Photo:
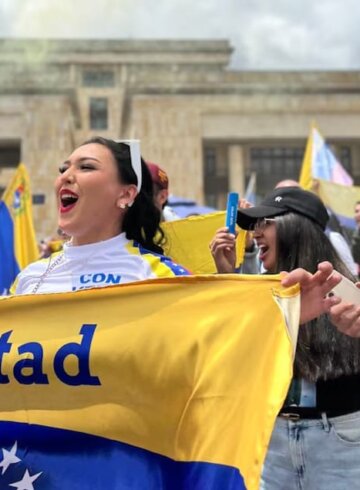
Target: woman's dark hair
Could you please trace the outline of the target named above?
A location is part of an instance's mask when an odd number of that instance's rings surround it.
[[[331,243],[327,235],[318,224],[305,216],[293,212],[276,217],[275,220],[277,235],[277,246],[278,254],[277,272],[284,270],[289,271],[301,267],[313,273],[317,270],[317,264],[322,261],[328,261],[332,263],[334,268],[346,276],[354,280],[349,271],[340,258],[337,252]]]
[[[153,196],[153,185],[151,175],[144,160],[141,158],[142,176],[142,185],[139,193],[136,197],[132,206],[128,208],[125,214],[122,227],[125,233],[127,238],[136,241],[147,250],[162,254],[163,250],[161,244],[164,244],[164,234],[160,226],[161,214],[154,203]],[[82,143],[82,146],[88,144],[99,144],[104,146],[109,149],[112,154],[117,165],[119,180],[125,184],[132,184],[137,185],[137,178],[132,166],[131,162],[129,145],[101,137],[94,137]]]
[[[322,316],[300,327],[295,362],[295,376],[302,377],[311,381],[315,381],[319,378],[325,379],[342,375],[358,374],[360,370],[360,340],[352,338],[341,333],[331,324],[327,315]],[[339,256],[327,235],[317,223],[302,215],[295,213],[288,213],[275,218],[277,237],[277,254],[278,258],[276,272],[292,270],[299,267],[303,268],[313,273],[317,270],[318,263],[324,261],[330,261],[336,270],[355,282],[354,278]]]

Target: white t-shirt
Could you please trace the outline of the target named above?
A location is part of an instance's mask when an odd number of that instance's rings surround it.
[[[18,276],[12,288],[15,294],[25,294],[57,292],[66,292],[97,287],[101,287],[160,277],[170,277],[190,274],[187,270],[163,256],[146,250],[141,245],[125,238],[125,232],[113,238],[93,244],[75,246],[65,243],[63,251],[55,253],[48,258],[35,262],[26,267]]]

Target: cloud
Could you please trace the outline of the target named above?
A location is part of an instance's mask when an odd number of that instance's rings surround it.
[[[354,61],[359,67],[359,62],[356,45],[358,45],[357,27],[355,12],[360,12],[360,5],[357,0],[346,0],[340,4],[337,0],[324,0],[320,2],[313,2],[309,0],[291,4],[286,1],[272,2],[258,1],[256,7],[248,17],[241,35],[235,43],[242,46],[243,52],[243,61],[238,60],[238,64],[248,68],[263,69],[347,69],[356,67]],[[238,58],[241,53],[237,51]]]
[[[151,3],[146,0],[43,0],[0,0],[0,36],[6,37],[77,38],[162,39],[228,39],[235,49],[232,66],[238,69],[344,69],[359,68],[360,39],[358,35],[358,22],[360,11],[360,2],[356,0],[332,0],[292,2],[288,0],[208,0],[161,0]]]

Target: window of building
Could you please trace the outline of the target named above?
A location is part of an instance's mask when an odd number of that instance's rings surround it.
[[[90,98],[90,129],[104,130],[108,128],[108,98]]]
[[[256,195],[260,198],[273,189],[277,182],[281,180],[288,179],[298,180],[299,178],[304,152],[304,147],[256,147],[250,148],[248,175],[250,176],[252,172],[256,172]]]
[[[17,167],[20,162],[20,142],[8,143],[4,142],[3,144],[0,140],[0,168],[13,168]]]
[[[214,148],[205,148],[205,153],[204,168],[205,176],[216,176],[216,149]]]
[[[205,204],[218,209],[225,209],[228,189],[228,173],[227,150],[226,145],[216,145],[212,146],[208,146],[204,148],[204,161],[203,165],[204,177],[204,182]]]
[[[206,194],[206,205],[215,209],[219,208],[218,207],[218,196],[215,194]]]
[[[21,154],[20,156],[21,150],[20,142],[16,141],[14,142],[0,141],[0,179],[1,177],[1,171],[8,169],[16,168],[20,162]],[[0,199],[5,189],[9,182],[1,182],[0,187]]]
[[[114,71],[103,71],[87,70],[82,71],[82,85],[85,87],[114,87],[115,83],[114,82]]]
[[[32,199],[32,204],[37,205],[41,205],[45,204],[45,195],[43,194],[33,194]]]

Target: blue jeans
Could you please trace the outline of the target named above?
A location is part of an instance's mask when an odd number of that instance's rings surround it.
[[[302,419],[298,421],[291,421],[278,416],[274,429],[265,462],[260,486],[261,490],[351,490],[360,489],[360,411],[345,415],[328,419],[324,413],[321,419]]]

